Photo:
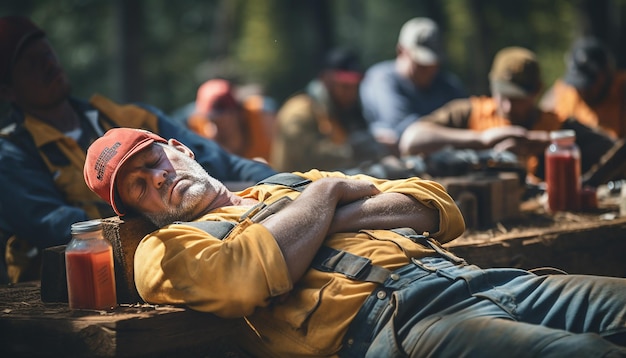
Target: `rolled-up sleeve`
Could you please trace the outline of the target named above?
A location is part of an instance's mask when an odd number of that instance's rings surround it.
[[[462,234],[465,229],[465,223],[459,208],[441,184],[434,181],[421,179],[416,177],[406,179],[389,181],[379,180],[375,180],[375,183],[382,192],[396,192],[411,196],[427,207],[438,210],[439,216],[439,231],[429,234],[442,244],[453,240]]]

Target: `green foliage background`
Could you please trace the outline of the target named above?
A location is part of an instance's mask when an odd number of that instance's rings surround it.
[[[416,16],[428,16],[439,22],[443,30],[448,55],[446,67],[460,76],[472,94],[488,94],[487,76],[493,55],[502,47],[515,45],[528,47],[537,53],[542,64],[546,87],[564,71],[563,57],[574,37],[582,33],[597,32],[616,50],[619,64],[622,56],[619,50],[623,31],[619,20],[624,12],[624,1],[616,0],[575,1],[571,0],[528,0],[520,1],[474,0],[179,0],[10,0],[0,3],[0,15],[20,14],[29,16],[46,31],[72,80],[75,95],[83,97],[99,92],[119,101],[139,100],[155,105],[168,112],[194,100],[197,87],[211,77],[227,77],[242,83],[258,83],[280,103],[288,96],[301,88],[317,73],[319,61],[325,50],[335,45],[348,45],[358,50],[364,66],[393,57],[399,28],[407,20]],[[603,8],[600,15],[584,13],[590,6]]]

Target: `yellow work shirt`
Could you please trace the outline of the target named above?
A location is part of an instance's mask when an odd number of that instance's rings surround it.
[[[86,151],[80,147],[76,141],[45,122],[27,113],[24,119],[24,124],[33,140],[42,160],[46,165],[53,178],[55,186],[62,195],[65,201],[84,210],[90,218],[108,217],[113,214],[109,205],[88,188],[84,180],[83,169],[86,155]],[[111,128],[114,124],[121,127],[142,128],[158,133],[158,121],[156,115],[136,105],[119,105],[96,93],[90,100],[90,104],[101,113],[98,117],[98,125],[105,131]],[[58,165],[49,159],[49,148],[52,143],[68,161]],[[109,121],[102,119],[103,115],[107,117]]]
[[[134,263],[135,281],[139,293],[146,302],[157,304],[184,304],[195,310],[210,312],[225,318],[245,317],[271,351],[280,356],[331,356],[340,349],[342,339],[362,304],[378,284],[348,279],[343,274],[309,269],[299,282],[291,282],[284,256],[272,235],[262,224],[254,223],[248,218],[239,219],[250,207],[224,207],[213,211],[197,220],[240,221],[233,231],[221,240],[200,229],[184,224],[169,225],[146,236],[136,250]],[[333,234],[325,240],[324,245],[371,259],[373,264],[393,270],[408,264],[411,257],[419,258],[432,255],[433,251],[389,230],[362,230],[358,232]],[[427,207],[439,209],[440,230],[430,235],[442,243],[453,240],[464,231],[464,221],[456,205],[440,184],[417,178],[389,181],[359,175],[352,178],[371,180],[382,192],[397,192],[412,196]],[[300,193],[284,186],[257,185],[236,194],[242,197],[253,198],[269,204],[285,196],[296,198]],[[346,177],[340,173],[313,170],[300,175],[313,181],[325,177]]]

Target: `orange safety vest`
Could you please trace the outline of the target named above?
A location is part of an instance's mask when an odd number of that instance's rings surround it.
[[[482,131],[487,129],[512,125],[510,120],[501,116],[497,112],[497,105],[495,101],[492,97],[481,96],[479,97],[470,97],[471,109],[471,113],[468,122],[468,128],[477,131]],[[559,119],[554,113],[541,111],[539,116],[528,130],[539,130],[548,131],[557,130],[561,127],[561,123]],[[527,157],[526,168],[528,173],[532,175],[536,173],[539,160],[536,156]]]
[[[601,128],[615,139],[626,137],[626,72],[618,72],[615,76],[612,84],[605,99],[600,103],[590,107],[580,96],[577,90],[573,87],[558,79],[553,86],[554,106],[554,111],[559,117],[562,122],[570,117],[574,117],[580,122],[592,128]]]
[[[471,109],[471,113],[468,122],[468,129],[480,131],[487,129],[512,125],[509,119],[500,116],[497,112],[497,106],[495,100],[491,97],[481,96],[479,97],[470,97]],[[560,129],[561,123],[559,119],[554,113],[550,112],[541,111],[540,116],[533,124],[529,130],[539,130],[550,131]]]

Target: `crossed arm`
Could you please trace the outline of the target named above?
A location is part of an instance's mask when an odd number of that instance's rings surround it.
[[[356,231],[363,229],[387,229],[401,227],[411,227],[418,232],[428,231],[434,232],[439,230],[439,214],[437,209],[427,207],[408,195],[394,192],[381,193],[374,184],[366,180],[338,178],[324,178],[313,182],[294,202],[276,214],[261,222],[274,236],[286,260],[291,278],[294,283],[303,275],[327,235],[339,232]]]

